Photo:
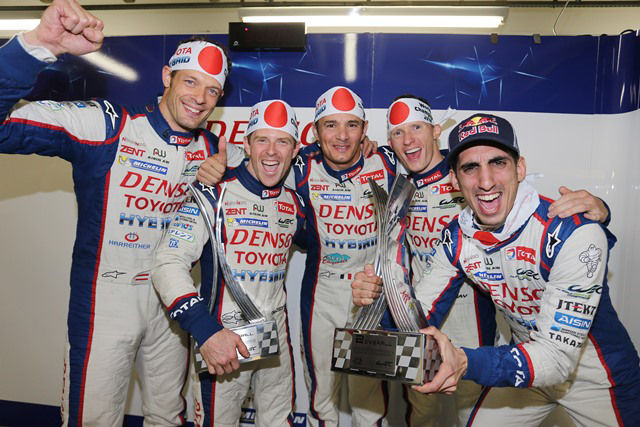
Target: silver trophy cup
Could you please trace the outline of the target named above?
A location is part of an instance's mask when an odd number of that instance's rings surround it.
[[[225,185],[221,190],[216,204],[215,233],[212,220],[206,208],[207,201],[201,191],[189,183],[189,188],[202,215],[211,241],[212,255],[214,266],[212,290],[209,302],[209,312],[213,311],[217,287],[218,269],[221,269],[228,291],[238,306],[247,324],[229,329],[239,335],[251,355],[247,359],[238,353],[239,362],[244,363],[279,354],[279,344],[277,326],[275,321],[267,319],[248,296],[240,282],[234,276],[231,268],[227,261],[221,236],[222,220],[222,201],[226,189]],[[196,342],[192,339],[196,373],[207,372],[207,366],[199,350]],[[208,193],[215,197],[212,190]]]
[[[420,384],[433,379],[441,363],[441,357],[435,340],[430,336],[421,334],[418,330],[427,326],[426,318],[419,302],[414,299],[409,281],[408,254],[405,249],[406,219],[410,202],[416,189],[414,185],[403,175],[399,174],[393,184],[389,195],[370,178],[369,183],[372,189],[376,214],[377,235],[378,243],[375,261],[376,274],[383,278],[383,294],[373,304],[361,308],[358,312],[352,326],[335,329],[331,370],[400,381],[411,384]],[[379,329],[379,324],[388,305],[398,331],[388,331]]]

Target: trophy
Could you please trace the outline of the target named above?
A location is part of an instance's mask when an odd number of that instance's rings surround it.
[[[187,184],[202,215],[211,241],[212,255],[214,267],[212,289],[208,307],[210,314],[213,310],[217,287],[218,269],[221,269],[227,288],[246,320],[247,324],[229,329],[239,335],[248,350],[250,355],[246,358],[237,352],[239,362],[244,363],[279,354],[279,344],[276,321],[268,320],[256,306],[246,293],[241,283],[234,276],[231,268],[227,261],[221,236],[222,220],[222,202],[226,188],[226,184],[221,190],[217,202],[215,220],[215,234],[213,227],[213,223],[205,207],[206,205],[203,194],[191,184]],[[198,349],[197,344],[193,339],[193,345],[196,373],[208,372],[207,366]],[[208,192],[215,198],[212,191]]]
[[[415,300],[409,281],[408,255],[405,249],[406,221],[409,205],[416,188],[405,176],[399,174],[394,181],[389,196],[371,177],[368,182],[372,190],[375,205],[378,243],[375,260],[375,273],[383,279],[383,294],[372,304],[360,308],[351,327],[337,328],[334,333],[334,341],[331,370],[398,381],[411,384],[422,384],[433,379],[441,363],[441,358],[436,341],[430,336],[422,334],[418,330],[428,326],[420,303]],[[377,328],[388,305],[398,331],[388,331]]]

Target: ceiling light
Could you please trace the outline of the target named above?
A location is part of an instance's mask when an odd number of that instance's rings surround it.
[[[41,19],[0,19],[0,31],[26,31],[34,29],[39,23]]]
[[[406,28],[497,28],[502,24],[508,12],[508,8],[504,7],[331,7],[315,7],[311,8],[299,7],[288,7],[286,8],[244,8],[240,10],[243,22],[305,22],[307,27],[332,27],[359,28],[363,27],[386,28],[394,27]]]

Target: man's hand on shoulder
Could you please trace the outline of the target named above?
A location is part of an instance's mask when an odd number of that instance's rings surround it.
[[[56,56],[66,53],[81,55],[99,50],[104,39],[103,29],[104,25],[102,21],[87,11],[75,0],[55,0],[43,13],[39,24],[35,29],[24,34],[24,41],[28,44],[34,46],[41,46],[47,48]]]
[[[362,153],[365,158],[367,158],[377,152],[378,145],[377,141],[370,140],[368,136],[365,136],[365,137],[362,142]]]
[[[561,218],[565,218],[575,214],[583,213],[585,217],[591,220],[599,222],[603,222],[607,219],[609,212],[606,206],[602,200],[585,190],[572,190],[562,185],[559,189],[561,197],[551,204],[548,215],[551,219],[557,215]]]
[[[238,369],[240,365],[237,357],[236,348],[241,355],[245,357],[249,357],[249,353],[240,336],[228,329],[224,328],[213,335],[199,348],[200,352],[207,365],[209,372],[214,375],[219,375],[228,374]]]

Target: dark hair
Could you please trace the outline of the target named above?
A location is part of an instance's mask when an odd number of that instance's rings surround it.
[[[513,150],[507,148],[503,145],[492,141],[475,141],[474,143],[470,144],[468,148],[478,145],[486,145],[495,147],[509,154],[509,155],[513,160],[516,165],[520,157],[520,155]],[[451,169],[452,169],[455,174],[457,166],[460,152],[453,157],[447,159]]]
[[[418,100],[424,103],[431,108],[430,104],[425,98],[421,97],[411,94],[405,94],[397,96],[392,100],[391,104],[392,103],[402,98],[410,98]]]
[[[209,39],[203,36],[194,36],[190,38],[183,40],[178,43],[178,46],[184,43],[199,41],[210,43],[220,48],[223,52],[226,58],[228,67],[228,72],[227,79],[231,72],[232,66],[232,62],[227,49],[224,45],[218,42]]]

